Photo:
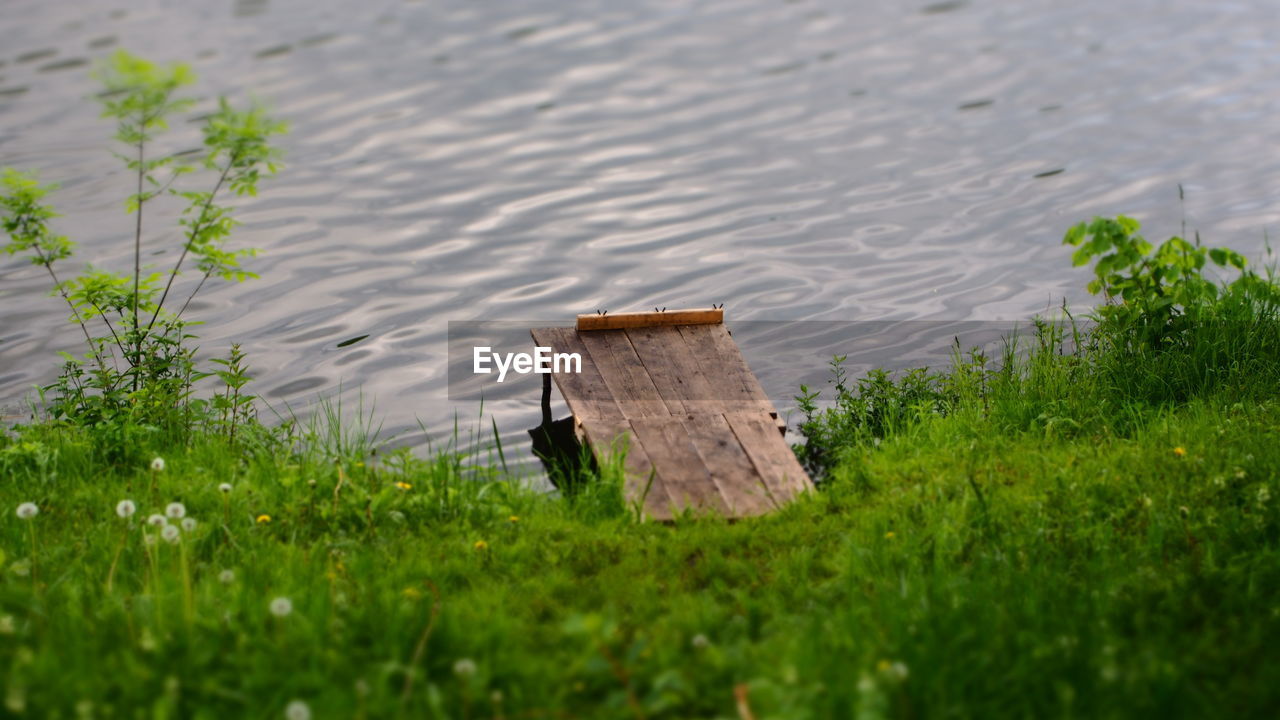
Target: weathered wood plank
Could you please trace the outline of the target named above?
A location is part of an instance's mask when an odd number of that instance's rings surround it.
[[[575,330],[571,328],[537,328],[530,331],[537,346],[552,347],[555,352],[578,353],[582,358],[581,373],[554,373],[552,377],[575,418],[580,422],[593,419],[612,420],[622,420],[624,416],[588,350]]]
[[[624,465],[624,496],[628,503],[641,502],[645,515],[656,520],[668,520],[672,518],[670,497],[666,490],[662,476],[655,469],[644,448],[632,431],[628,421],[591,420],[584,422],[582,426],[586,439],[598,461],[604,460],[607,455],[626,450]]]
[[[689,415],[684,418],[683,424],[704,464],[710,473],[730,515],[735,517],[760,515],[771,511],[774,507],[771,492],[722,413],[710,415]]]
[[[671,412],[623,330],[605,330],[577,333],[599,371],[614,400],[626,418],[661,417],[671,416]]]
[[[637,355],[645,367],[652,381],[673,414],[690,413],[696,414],[724,412],[724,404],[713,389],[676,327],[644,327],[625,330]]]
[[[679,327],[680,333],[706,379],[711,383],[714,393],[723,400],[725,412],[764,412],[776,420],[778,413],[743,358],[740,351],[723,325],[692,325]]]
[[[620,313],[611,315],[587,314],[577,315],[576,328],[580,331],[623,329],[636,327],[723,323],[723,309],[709,309],[677,310],[658,312],[640,312]]]
[[[662,480],[674,514],[690,508],[696,511],[713,511],[727,517],[730,513],[710,472],[704,463],[681,419],[676,417],[631,419],[632,429]]]
[[[793,452],[778,435],[772,418],[766,414],[757,413],[726,413],[725,417],[738,440],[763,478],[773,500],[779,505],[793,498],[798,493],[813,487],[812,482],[799,463]]]

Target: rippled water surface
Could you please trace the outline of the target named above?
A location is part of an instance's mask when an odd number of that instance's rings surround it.
[[[1067,301],[1084,306],[1084,270],[1071,270],[1060,239],[1067,225],[1095,214],[1133,213],[1156,239],[1179,231],[1178,183],[1187,188],[1186,221],[1208,239],[1260,256],[1264,232],[1280,223],[1280,56],[1274,3],[1115,0],[984,2],[845,1],[411,2],[322,0],[82,1],[10,0],[0,7],[0,165],[33,169],[60,185],[58,230],[81,242],[78,260],[125,268],[131,259],[131,222],[121,211],[131,180],[108,152],[111,126],[97,117],[91,64],[119,46],[153,59],[191,61],[201,78],[202,111],[218,93],[264,99],[291,124],[285,170],[240,207],[239,242],[265,250],[251,265],[263,279],[210,289],[194,307],[205,353],[221,353],[234,340],[248,348],[259,393],[276,405],[305,406],[320,394],[373,397],[388,429],[423,424],[434,434],[477,416],[479,404],[446,395],[447,321],[476,320],[566,323],[578,312],[724,304],[731,320],[1011,321]],[[14,410],[34,383],[52,380],[55,350],[76,348],[76,333],[37,269],[10,257],[0,261],[0,404]],[[794,332],[738,333],[744,354],[784,406],[801,380],[820,383],[827,354],[845,341],[805,329],[823,342],[797,354]],[[497,387],[484,406],[512,433],[537,423],[537,383]],[[149,210],[148,259],[160,267],[173,262],[175,206]],[[166,150],[198,146],[197,125],[179,122]],[[908,356],[891,343],[882,363]]]

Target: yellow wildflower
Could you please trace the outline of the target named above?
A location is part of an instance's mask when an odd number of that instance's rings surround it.
[[[1173,452],[1177,457],[1181,457],[1185,456],[1186,452],[1184,448],[1180,446],[1173,448]]]
[[[422,594],[418,588],[411,586],[403,590],[403,595],[410,600],[417,600],[421,598]]]
[[[887,539],[892,539],[896,536],[895,535],[894,531],[890,531],[886,532],[884,537]]]
[[[409,483],[402,481],[397,481],[395,484],[396,487],[404,491],[411,489],[412,485]]]
[[[480,551],[485,551],[488,547],[487,543],[483,540],[477,540],[474,545],[475,550]]]
[[[510,523],[518,523],[520,519],[517,515],[512,515],[508,518]]]
[[[272,519],[268,514],[262,514],[256,517],[256,523],[263,524],[270,523]]]

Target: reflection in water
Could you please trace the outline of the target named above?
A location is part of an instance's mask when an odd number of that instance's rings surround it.
[[[1280,77],[1271,39],[1273,3],[1166,0],[990,3],[778,2],[763,0],[475,3],[467,0],[351,6],[336,0],[254,0],[176,4],[145,0],[124,10],[112,2],[26,3],[7,10],[0,27],[0,165],[34,169],[59,184],[57,230],[80,242],[80,261],[124,268],[130,257],[121,205],[130,181],[106,147],[111,132],[85,98],[97,90],[83,64],[122,46],[158,60],[191,60],[204,81],[196,114],[209,112],[217,92],[262,98],[291,123],[285,171],[240,203],[239,243],[265,249],[252,267],[263,279],[210,291],[199,308],[202,354],[221,354],[232,340],[245,344],[260,395],[300,411],[319,393],[364,394],[395,432],[423,425],[437,438],[479,416],[479,403],[446,395],[447,321],[484,319],[564,323],[585,310],[726,304],[730,320],[1015,319],[1088,299],[1059,242],[1066,226],[1094,214],[1135,213],[1155,238],[1178,232],[1177,183],[1187,186],[1187,221],[1207,238],[1258,253],[1266,227],[1279,221],[1280,172],[1256,153],[1280,143]],[[34,383],[51,381],[56,350],[78,347],[43,279],[18,259],[0,259],[0,406],[12,410]],[[739,345],[778,404],[787,408],[799,382],[823,383],[827,354],[847,349],[856,337],[806,345],[787,335],[742,332]],[[539,420],[538,393],[504,391],[483,405],[513,437]],[[175,249],[167,235],[180,208],[159,203],[149,212],[147,246],[156,265],[168,264]],[[198,146],[198,125],[176,122],[166,152]],[[908,344],[890,344],[882,362],[899,366],[914,360]],[[419,431],[399,441],[425,442]]]

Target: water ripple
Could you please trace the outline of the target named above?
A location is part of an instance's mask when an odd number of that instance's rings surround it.
[[[0,165],[28,167],[61,184],[57,229],[80,242],[81,260],[124,267],[131,256],[119,207],[130,180],[104,149],[111,130],[83,98],[96,91],[86,67],[119,46],[161,59],[190,59],[207,84],[198,111],[211,112],[214,92],[261,97],[292,124],[285,172],[240,206],[239,242],[265,250],[252,264],[262,280],[212,288],[191,306],[202,325],[202,356],[244,343],[262,395],[299,409],[321,392],[373,399],[392,430],[423,426],[437,436],[479,408],[445,395],[447,322],[482,319],[565,324],[580,311],[726,303],[731,318],[765,320],[1012,320],[1086,297],[1059,241],[1067,225],[1094,214],[1132,213],[1148,224],[1150,238],[1175,233],[1183,211],[1204,237],[1258,255],[1264,231],[1280,222],[1280,171],[1258,160],[1258,149],[1280,144],[1280,61],[1272,50],[1270,3],[1258,0],[1226,4],[1168,0],[990,3],[785,3],[732,0],[693,4],[647,0],[568,7],[551,0],[514,4],[376,2],[356,13],[335,0],[252,0],[184,6],[143,1],[124,13],[105,1],[17,4],[0,25]],[[7,416],[33,384],[51,381],[55,350],[75,347],[75,334],[38,273],[12,257],[0,262],[0,402]],[[828,354],[865,346],[878,361],[903,366],[939,343],[917,328],[858,338],[817,326],[792,333],[743,329],[738,342],[779,404],[788,405],[799,381],[820,383]],[[494,386],[484,405],[513,434],[537,422],[537,382]],[[149,260],[164,266],[174,254],[159,241],[180,208],[156,204]],[[177,123],[173,151],[199,146],[196,124]],[[1176,201],[1179,182],[1189,191],[1185,208]],[[399,442],[424,442],[417,430]]]

